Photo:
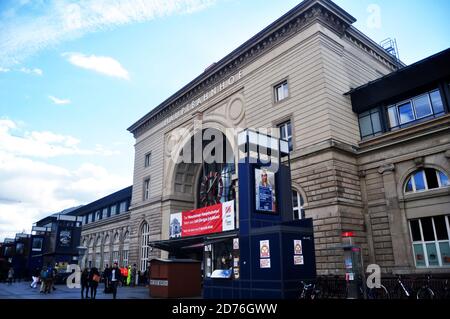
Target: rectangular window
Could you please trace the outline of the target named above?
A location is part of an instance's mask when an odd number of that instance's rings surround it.
[[[102,219],[104,219],[108,217],[108,208],[103,208],[102,213]]]
[[[144,166],[147,167],[151,166],[151,152],[145,155],[145,157]]]
[[[279,131],[280,129],[280,139],[288,141],[289,149],[289,151],[292,151],[293,149],[292,134],[292,129],[291,122],[289,121],[287,121],[283,123],[278,125]]]
[[[123,266],[128,266],[128,259],[129,251],[127,250],[123,250],[122,253],[123,254],[122,263]]]
[[[388,108],[388,112],[389,126],[391,129],[394,128],[398,127],[399,123],[398,122],[398,117],[397,108],[396,106],[392,106]]]
[[[420,241],[422,240],[421,235],[420,227],[419,222],[419,220],[412,220],[410,221],[411,231],[413,241]]]
[[[443,113],[444,111],[443,103],[441,97],[439,90],[435,90],[435,91],[430,92],[430,97],[433,108],[434,113],[436,114]]]
[[[282,101],[283,100],[287,98],[289,94],[288,89],[288,84],[287,80],[279,84],[274,87],[275,101],[276,102]]]
[[[410,224],[411,238],[413,242],[413,250],[416,267],[445,267],[450,266],[450,248],[449,235],[450,231],[448,215],[440,215],[442,216],[426,217],[409,221]]]
[[[85,218],[85,222],[83,223],[88,224],[89,222],[89,214],[88,214],[84,216]]]
[[[122,213],[126,211],[127,209],[127,202],[125,201],[123,202],[121,202],[119,208],[119,213]]]
[[[387,114],[389,122],[389,127],[391,130],[399,128],[415,121],[443,115],[445,111],[439,90],[434,90],[411,98],[405,101],[392,105],[387,108]]]
[[[119,263],[119,251],[113,251],[112,256],[112,262],[115,263]]]
[[[43,238],[33,238],[32,247],[32,251],[41,251],[43,246]]]
[[[204,247],[204,276],[212,278],[230,278],[239,279],[240,277],[239,245],[239,238],[230,238],[225,240],[209,244]]]
[[[144,179],[144,190],[143,188],[144,193],[143,198],[144,200],[148,200],[150,197],[150,179],[146,179],[145,181]]]
[[[400,118],[400,123],[403,124],[413,121],[415,119],[413,110],[412,105],[410,102],[408,102],[399,106],[398,105],[398,110]]]
[[[371,137],[382,133],[382,128],[381,124],[379,108],[375,108],[368,111],[358,115],[361,138],[363,139],[367,137]]]
[[[95,213],[91,213],[90,216],[91,214],[91,222],[94,222],[95,220]]]
[[[111,216],[117,214],[117,209],[116,205],[112,205],[110,208],[110,214]]]
[[[432,110],[428,94],[426,94],[420,96],[413,99],[414,108],[416,113],[416,118],[421,118],[429,116],[433,114],[433,110]]]

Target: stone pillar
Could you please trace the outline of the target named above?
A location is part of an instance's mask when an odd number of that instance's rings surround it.
[[[376,263],[374,246],[372,232],[372,226],[369,213],[368,204],[367,194],[366,179],[366,171],[360,171],[359,174],[360,179],[361,195],[361,199],[363,206],[363,211],[364,221],[366,228],[366,234],[367,238],[369,263],[370,264]]]
[[[394,260],[394,268],[403,268],[403,269],[411,267],[411,260],[409,242],[407,238],[409,233],[408,226],[405,214],[400,209],[394,172],[395,168],[394,164],[387,164],[379,167],[378,172],[382,175],[386,204],[386,208],[389,220],[389,224],[392,241]]]

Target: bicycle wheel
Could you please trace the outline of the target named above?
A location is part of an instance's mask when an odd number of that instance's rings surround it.
[[[369,289],[368,294],[368,298],[371,299],[390,299],[390,295],[388,291],[385,286],[382,285],[378,288],[373,288]]]
[[[426,299],[428,300],[436,298],[435,297],[435,293],[429,288],[425,288],[426,287],[419,289],[419,290],[416,295],[417,299]]]

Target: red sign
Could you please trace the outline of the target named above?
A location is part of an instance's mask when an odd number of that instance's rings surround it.
[[[222,203],[202,208],[184,212],[182,214],[182,237],[186,236],[190,236],[213,233],[220,232],[222,231]]]
[[[234,201],[229,201],[227,202],[218,204],[193,210],[172,214],[170,218],[170,238],[182,237],[217,233],[234,229]]]
[[[354,237],[354,232],[350,231],[346,231],[348,232],[343,232],[342,235],[342,237]]]

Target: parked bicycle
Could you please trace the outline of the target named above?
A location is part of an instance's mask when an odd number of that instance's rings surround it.
[[[301,283],[302,285],[301,291],[299,299],[303,299],[310,300],[319,299],[320,297],[320,289],[317,288],[315,283],[306,284],[306,283],[302,281]]]
[[[433,290],[432,290],[430,286],[430,282],[431,276],[429,275],[427,275],[425,283],[421,288],[419,288],[416,294],[416,298],[419,299],[435,299],[435,294]]]
[[[410,299],[412,296],[412,289],[407,286],[402,280],[402,278],[399,274],[397,278],[397,283],[394,290],[394,293],[393,297],[397,299]]]
[[[442,291],[440,298],[441,299],[450,299],[450,292],[449,281],[450,280],[446,279],[443,284]]]
[[[390,294],[385,286],[381,284],[380,287],[376,287],[370,288],[367,289],[367,298],[370,299],[390,299]]]

